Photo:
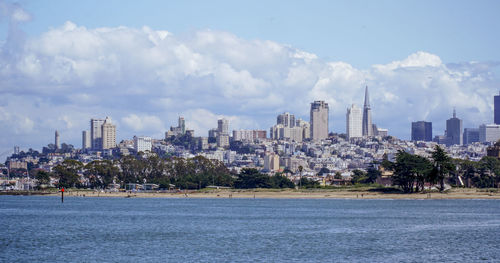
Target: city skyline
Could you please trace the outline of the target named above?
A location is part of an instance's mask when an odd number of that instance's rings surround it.
[[[117,132],[117,141],[142,135],[159,138],[183,115],[186,119],[185,126],[196,131],[197,136],[205,134],[219,118],[228,118],[233,129],[256,129],[267,130],[274,124],[276,114],[292,112],[297,119],[308,120],[310,102],[323,99],[329,106],[329,132],[345,133],[345,108],[363,97],[365,85],[370,87],[370,103],[373,120],[379,127],[389,129],[389,134],[402,139],[410,139],[409,125],[414,121],[425,120],[433,122],[433,134],[443,134],[452,108],[456,107],[466,129],[493,122],[493,95],[498,94],[498,58],[495,52],[483,53],[498,47],[498,39],[490,39],[490,32],[500,25],[498,19],[490,14],[498,4],[492,1],[474,5],[461,3],[454,5],[463,13],[483,10],[482,16],[474,15],[466,28],[459,17],[449,16],[449,23],[481,39],[481,51],[468,51],[466,57],[443,48],[443,43],[458,45],[465,51],[467,44],[445,41],[433,46],[424,41],[412,44],[397,42],[415,30],[399,26],[379,27],[388,30],[409,29],[398,36],[375,38],[382,31],[371,28],[361,29],[348,23],[345,17],[339,17],[356,37],[366,36],[366,43],[344,38],[345,32],[335,26],[332,32],[340,34],[322,47],[312,44],[322,39],[324,31],[314,33],[305,43],[300,41],[310,28],[329,28],[318,21],[297,30],[297,37],[279,33],[288,26],[272,24],[271,31],[261,34],[224,26],[209,19],[205,25],[201,19],[192,22],[195,27],[189,28],[189,21],[156,23],[150,21],[138,22],[138,16],[129,16],[130,20],[119,19],[114,22],[98,17],[93,20],[75,15],[76,9],[87,9],[98,3],[78,3],[73,6],[56,1],[44,6],[33,2],[19,4],[12,1],[1,1],[0,10],[5,17],[0,23],[1,64],[0,125],[10,128],[0,131],[0,154],[12,150],[14,146],[39,149],[53,140],[55,130],[59,130],[61,142],[79,146],[90,119],[102,116],[112,116]],[[334,7],[353,13],[351,4],[316,2],[306,14]],[[361,22],[381,23],[378,13],[359,10],[366,15]],[[433,17],[434,24],[419,25],[422,29],[445,28],[443,19]],[[291,3],[297,10],[277,15],[278,21],[289,21],[302,4]],[[402,14],[415,4],[407,6],[388,1],[390,7]],[[133,4],[117,7],[117,13],[126,13],[133,9]],[[182,4],[166,5],[167,10],[187,10]],[[326,25],[334,26],[334,19],[328,16],[323,16]],[[408,23],[415,26],[420,22],[416,17],[410,17]],[[443,9],[447,3],[438,3],[433,13]],[[52,19],[46,12],[59,9]],[[349,51],[346,47],[355,43],[361,45]],[[463,32],[451,32],[452,36],[462,37]],[[382,7],[375,7],[375,11],[385,12]],[[231,19],[229,15],[218,22]]]

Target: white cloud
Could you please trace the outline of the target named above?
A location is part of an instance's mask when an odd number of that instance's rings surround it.
[[[127,128],[131,129],[136,132],[151,131],[161,132],[165,130],[164,124],[163,123],[157,116],[143,115],[139,116],[135,114],[130,114],[130,115],[123,117],[121,120],[125,125]]]
[[[225,117],[230,120],[231,129],[255,128],[268,129],[280,112],[288,111],[308,121],[310,103],[314,100],[326,100],[330,105],[331,131],[344,132],[346,107],[352,103],[363,104],[364,85],[369,85],[373,119],[380,127],[389,128],[391,134],[408,139],[411,121],[426,119],[434,122],[435,132],[442,132],[445,120],[451,115],[452,108],[456,106],[459,117],[464,118],[464,127],[473,127],[492,120],[492,95],[497,94],[498,84],[492,69],[498,64],[475,62],[444,64],[438,55],[421,51],[384,65],[374,65],[367,69],[358,69],[344,61],[323,61],[314,54],[275,42],[263,40],[246,40],[227,32],[203,30],[180,36],[146,27],[140,29],[124,27],[94,29],[68,22],[36,37],[21,41],[15,45],[9,42],[9,48],[16,47],[15,56],[0,47],[0,123],[7,125],[18,119],[18,130],[28,130],[40,147],[52,140],[53,130],[59,129],[72,144],[79,145],[82,130],[88,129],[89,118],[110,116],[117,120],[119,140],[136,135],[162,135],[168,126],[176,124],[178,115],[184,115],[188,127],[196,130],[196,135],[206,135],[207,129],[216,127],[218,118]],[[0,148],[12,148],[12,142],[0,142]],[[0,135],[7,138],[12,134],[8,129],[3,129]],[[21,146],[33,141],[18,136]]]

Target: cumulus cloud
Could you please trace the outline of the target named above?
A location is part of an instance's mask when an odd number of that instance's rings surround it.
[[[313,54],[287,45],[265,40],[247,40],[230,33],[210,30],[202,30],[178,36],[164,30],[154,30],[148,27],[138,28],[121,27],[89,28],[68,21],[37,36],[13,43],[16,39],[7,40],[0,50],[0,122],[9,123],[15,119],[38,140],[16,137],[16,142],[22,146],[35,142],[39,148],[51,141],[53,130],[60,129],[69,141],[79,146],[81,130],[89,129],[89,119],[93,117],[102,118],[109,116],[118,121],[118,140],[141,134],[161,137],[168,126],[175,126],[179,115],[185,116],[187,128],[195,129],[196,134],[205,136],[208,129],[216,126],[218,118],[224,117],[230,120],[231,129],[267,129],[274,123],[277,114],[288,111],[308,121],[310,102],[323,99],[330,104],[330,130],[344,133],[346,108],[352,103],[363,104],[364,85],[369,85],[374,123],[389,129],[391,134],[408,139],[411,121],[422,120],[434,121],[435,133],[444,131],[445,120],[451,116],[452,108],[456,107],[458,116],[464,119],[464,126],[471,127],[492,121],[492,96],[497,93],[498,81],[492,69],[498,65],[494,63],[470,62],[444,63],[437,54],[420,51],[399,60],[362,69],[355,68],[346,61],[325,61]],[[11,13],[12,19],[24,21],[30,17]],[[12,147],[12,141],[0,142],[0,148]],[[5,128],[1,132],[2,137],[15,136]]]

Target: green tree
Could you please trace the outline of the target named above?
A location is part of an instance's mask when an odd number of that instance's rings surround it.
[[[80,162],[75,160],[67,159],[60,164],[54,167],[53,170],[56,176],[59,180],[58,187],[80,187],[80,182],[78,172],[83,168],[83,164]]]
[[[393,166],[394,171],[393,180],[393,184],[401,187],[405,193],[410,193],[414,191],[419,191],[423,190],[425,180],[432,169],[432,165],[430,161],[426,158],[421,156],[410,154],[406,152],[399,150],[396,156],[396,161]]]
[[[452,160],[444,150],[437,144],[432,154],[433,166],[434,166],[432,171],[428,179],[429,182],[434,183],[438,182],[440,186],[439,185],[439,190],[443,192],[444,188],[445,180],[449,173],[455,170],[455,166],[453,165]]]
[[[274,189],[275,188],[294,188],[295,186],[295,184],[290,180],[286,177],[279,173],[277,173],[273,176],[271,176],[271,183]]]
[[[272,188],[272,185],[270,177],[268,175],[262,174],[257,170],[253,168],[245,168],[238,174],[238,178],[236,179],[234,184],[235,188],[243,188],[247,189],[252,188]]]
[[[50,184],[50,173],[43,170],[37,170],[35,176],[36,181],[37,179],[37,186],[39,189],[42,185],[46,185]]]

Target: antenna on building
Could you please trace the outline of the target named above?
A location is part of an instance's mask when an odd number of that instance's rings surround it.
[[[454,106],[453,111],[453,118],[456,118],[456,109]]]

